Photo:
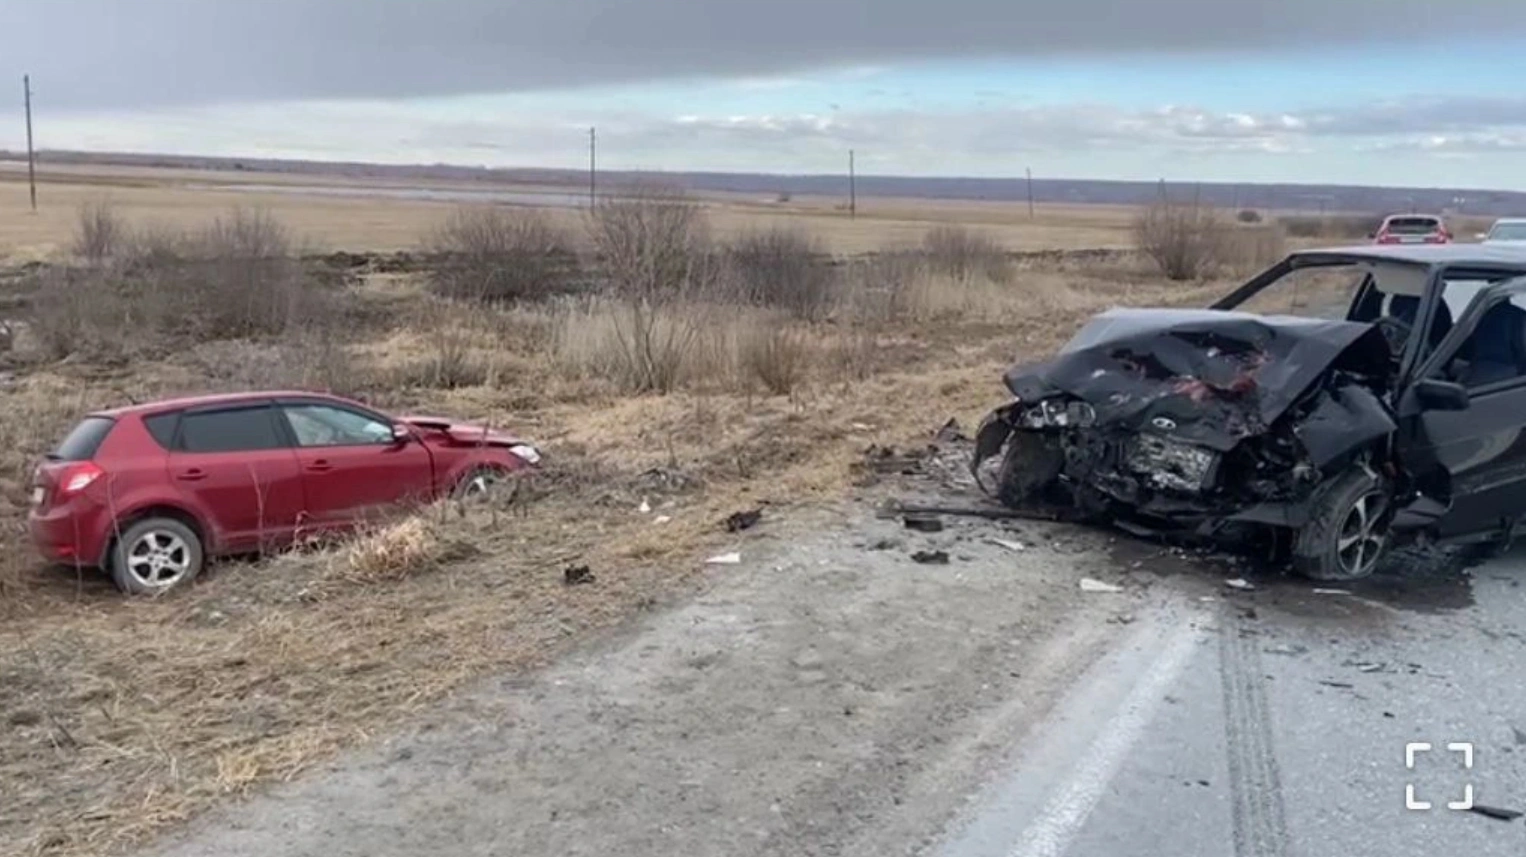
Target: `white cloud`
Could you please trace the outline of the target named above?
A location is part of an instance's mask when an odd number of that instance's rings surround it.
[[[394,162],[453,162],[490,165],[568,167],[584,163],[588,126],[598,124],[601,162],[612,169],[650,169],[809,172],[837,171],[848,148],[859,150],[865,169],[909,174],[1014,175],[1027,163],[1065,164],[1073,175],[1105,177],[1170,167],[1175,174],[1209,163],[1239,163],[1247,178],[1262,178],[1268,163],[1283,162],[1274,172],[1311,167],[1290,155],[1332,157],[1362,154],[1415,157],[1465,156],[1526,151],[1526,99],[1460,97],[1362,104],[1310,110],[1220,111],[1179,104],[1143,109],[1084,103],[933,110],[887,109],[736,113],[695,110],[666,114],[630,107],[610,110],[518,104],[512,98],[497,104],[443,100],[298,102],[54,116],[38,127],[40,147]],[[19,124],[0,119],[0,147],[19,148]]]

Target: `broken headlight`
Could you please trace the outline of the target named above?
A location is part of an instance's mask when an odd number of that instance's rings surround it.
[[[1096,421],[1096,410],[1088,403],[1081,401],[1074,401],[1063,403],[1053,399],[1046,399],[1023,412],[1019,420],[1022,427],[1031,429],[1076,427],[1083,428],[1092,426]]]
[[[1158,489],[1189,493],[1197,493],[1209,487],[1219,458],[1219,454],[1210,449],[1150,434],[1141,434],[1130,443],[1125,454],[1125,464],[1129,470],[1145,478],[1147,483]]]

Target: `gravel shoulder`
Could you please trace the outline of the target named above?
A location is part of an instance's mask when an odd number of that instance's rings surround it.
[[[1061,689],[1117,636],[1150,587],[1125,581],[1125,593],[1081,593],[1082,576],[1117,578],[1104,535],[1045,525],[949,519],[943,533],[916,533],[857,504],[770,527],[766,538],[750,539],[741,566],[716,566],[692,600],[648,615],[541,672],[487,682],[364,752],[208,817],[146,855],[189,855],[598,854],[902,854],[930,841],[1012,745],[1047,713]],[[910,558],[917,550],[945,550],[948,564],[922,564]],[[1023,551],[990,542],[991,536],[1023,542]]]

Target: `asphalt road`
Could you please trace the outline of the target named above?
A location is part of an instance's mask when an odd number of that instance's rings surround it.
[[[1204,594],[1208,574],[1186,586],[1080,678],[1054,714],[1024,742],[934,852],[942,857],[1113,857],[1341,855],[1516,855],[1526,852],[1526,821],[1507,822],[1448,807],[1448,802],[1526,811],[1526,554],[1518,551],[1467,569],[1437,556],[1410,561],[1351,588],[1351,594],[1318,594],[1304,581],[1264,579],[1257,591]]]
[[[1242,574],[1103,535],[1052,527],[952,520],[944,532],[923,534],[851,511],[835,518],[770,528],[740,544],[743,565],[718,570],[702,592],[647,616],[538,674],[497,678],[361,753],[208,817],[145,853],[169,857],[467,855],[936,855],[940,857],[1290,857],[1526,853],[1526,818],[1506,822],[1445,807],[1472,786],[1475,803],[1526,811],[1526,552],[1472,567],[1426,557],[1337,594],[1318,594],[1309,582],[1248,573],[1256,591],[1229,590],[1225,577]],[[1084,577],[1115,583],[1117,592],[1082,591]],[[1433,744],[1406,769],[1406,744]],[[1432,810],[1406,809],[1408,784]],[[917,562],[916,551],[944,551],[947,562]],[[1472,744],[1471,770],[1448,744]]]

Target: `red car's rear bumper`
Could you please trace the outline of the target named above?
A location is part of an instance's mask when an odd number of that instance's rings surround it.
[[[54,508],[32,511],[28,517],[29,534],[37,551],[50,562],[94,567],[101,564],[109,535],[109,516],[104,508],[97,507],[82,497]]]

